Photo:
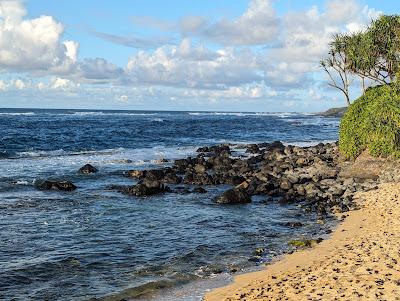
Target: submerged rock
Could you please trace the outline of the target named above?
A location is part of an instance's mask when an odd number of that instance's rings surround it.
[[[229,190],[225,192],[220,196],[215,199],[215,202],[219,204],[240,204],[249,203],[251,202],[251,198],[250,196],[244,188],[240,187],[236,187],[236,188],[229,189]]]
[[[193,189],[192,192],[195,193],[206,193],[207,191],[202,187],[197,187]]]
[[[87,164],[83,166],[82,166],[79,170],[80,173],[85,174],[89,174],[98,172],[98,169],[91,165],[91,164]]]
[[[44,181],[38,181],[35,185],[38,189],[43,190],[51,190],[68,191],[72,191],[76,189],[77,188],[72,182],[68,181],[50,181],[46,180]]]

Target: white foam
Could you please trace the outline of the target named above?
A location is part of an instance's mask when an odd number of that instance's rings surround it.
[[[0,115],[3,116],[3,115],[6,116],[32,116],[37,114],[33,112],[0,112]]]
[[[158,115],[158,113],[138,113],[118,112],[96,112],[88,111],[90,112],[85,112],[81,111],[83,112],[75,112],[72,114],[64,114],[67,115],[86,116],[151,116]]]
[[[164,122],[165,120],[161,118],[155,118],[150,121],[157,122]]]
[[[36,151],[20,153],[18,158],[6,159],[1,160],[2,166],[0,170],[0,176],[12,177],[19,178],[23,172],[27,178],[36,177],[42,173],[49,173],[60,175],[64,175],[76,171],[85,164],[89,163],[101,169],[112,170],[125,169],[129,166],[141,166],[146,167],[152,164],[157,164],[161,162],[161,159],[169,159],[173,160],[195,154],[196,147],[169,147],[157,146],[159,147],[136,149],[128,149],[120,148],[97,151],[69,152],[61,150],[46,152],[42,151],[34,152]]]
[[[14,183],[17,185],[28,185],[31,183],[29,181],[23,180],[19,180]]]
[[[197,116],[236,116],[240,117],[247,116],[275,116],[281,118],[286,118],[294,116],[308,116],[313,114],[308,113],[304,113],[282,112],[253,112],[255,113],[249,112],[189,112],[188,115]]]

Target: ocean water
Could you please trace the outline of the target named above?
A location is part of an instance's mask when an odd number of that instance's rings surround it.
[[[294,204],[266,203],[262,197],[254,197],[251,205],[223,206],[214,204],[212,200],[229,186],[206,186],[207,194],[166,194],[143,199],[124,195],[106,188],[111,184],[131,185],[136,182],[123,176],[123,171],[140,168],[159,168],[158,160],[163,158],[171,160],[195,154],[196,147],[223,143],[242,144],[280,140],[288,144],[305,145],[336,140],[339,120],[306,114],[286,113],[153,112],[129,111],[38,110],[0,109],[0,300],[83,300],[109,298],[143,298],[147,300],[200,300],[209,283],[216,283],[217,279],[229,279],[232,270],[245,271],[256,267],[287,250],[287,242],[292,239],[320,235],[328,225],[317,225],[315,216]],[[75,192],[37,191],[33,184],[40,179],[68,179],[79,187]],[[81,175],[76,171],[87,162],[99,168],[99,172],[92,175]],[[305,225],[300,228],[286,227],[285,222],[300,221]],[[260,259],[254,256],[255,248],[264,248],[265,252]]]

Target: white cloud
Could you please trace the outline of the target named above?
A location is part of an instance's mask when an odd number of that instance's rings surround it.
[[[49,86],[52,90],[53,89],[70,90],[75,88],[77,85],[70,80],[69,79],[59,78],[57,77],[52,80]]]
[[[359,4],[357,0],[329,0],[324,8],[314,6],[302,11],[292,11],[279,16],[275,13],[272,0],[249,0],[248,8],[238,18],[212,21],[200,16],[189,16],[182,18],[178,24],[165,23],[151,18],[136,18],[135,23],[149,24],[154,28],[169,30],[179,30],[183,37],[179,44],[173,45],[169,41],[101,34],[103,39],[128,46],[147,49],[135,53],[123,68],[112,63],[103,58],[92,58],[78,59],[79,42],[63,40],[64,26],[49,15],[29,19],[22,1],[0,1],[0,71],[24,75],[8,81],[0,81],[0,91],[31,90],[35,92],[71,95],[98,95],[103,98],[113,93],[112,100],[122,105],[142,99],[206,99],[214,101],[220,99],[257,100],[288,96],[284,93],[293,93],[287,98],[296,99],[295,94],[322,101],[324,96],[314,83],[320,81],[318,63],[326,55],[333,33],[344,31],[354,32],[364,29],[370,20],[379,16],[381,12]]]
[[[231,86],[236,86],[261,80],[262,77],[257,68],[255,57],[253,53],[249,50],[236,50],[232,48],[224,48],[216,51],[212,51],[201,46],[193,47],[189,40],[185,39],[179,46],[166,46],[156,49],[153,53],[149,53],[141,51],[130,59],[127,65],[127,76],[135,83],[197,88],[215,88],[224,89]]]
[[[188,17],[183,19],[180,24],[183,35],[197,35],[225,45],[255,45],[264,44],[275,38],[278,28],[278,20],[272,5],[273,0],[251,0],[248,9],[240,17],[235,20],[222,19],[214,23],[207,22],[204,18],[197,16]]]
[[[5,91],[7,88],[7,84],[2,80],[0,80],[0,91]]]
[[[94,83],[106,83],[115,80],[121,79],[124,75],[124,70],[121,68],[113,64],[102,58],[96,58],[94,59],[85,59],[77,65],[77,70],[75,75],[79,79],[84,81],[88,80]]]
[[[21,1],[16,0],[14,1],[1,1],[0,12],[0,70],[13,71],[64,71],[72,66],[70,65],[76,61],[76,55],[78,44],[70,41],[62,42],[61,39],[64,27],[50,16],[42,16],[32,19],[25,19],[26,11]]]
[[[117,100],[122,103],[126,103],[125,104],[129,103],[129,96],[125,95],[121,95],[117,97]]]
[[[15,80],[13,84],[15,85],[13,86],[19,90],[22,90],[26,88],[27,86],[27,84],[23,81],[20,79],[16,79],[18,80]]]
[[[319,70],[319,61],[326,56],[330,42],[334,33],[350,31],[351,32],[362,30],[371,20],[371,18],[376,18],[382,13],[366,6],[362,7],[357,0],[330,0],[326,6],[326,10],[321,12],[315,5],[308,10],[291,12],[283,16],[281,20],[281,30],[282,34],[279,43],[267,51],[264,61],[266,73],[266,82],[276,86],[281,85],[285,90],[289,86],[300,88],[306,84],[313,84],[313,73]]]

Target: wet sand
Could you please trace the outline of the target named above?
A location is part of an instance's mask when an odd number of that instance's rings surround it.
[[[238,276],[231,285],[214,290],[206,295],[205,301],[262,300],[378,300],[400,300],[400,184],[382,184],[379,189],[357,195],[360,210],[349,212],[330,238],[311,249],[302,250],[286,256],[261,271]]]

